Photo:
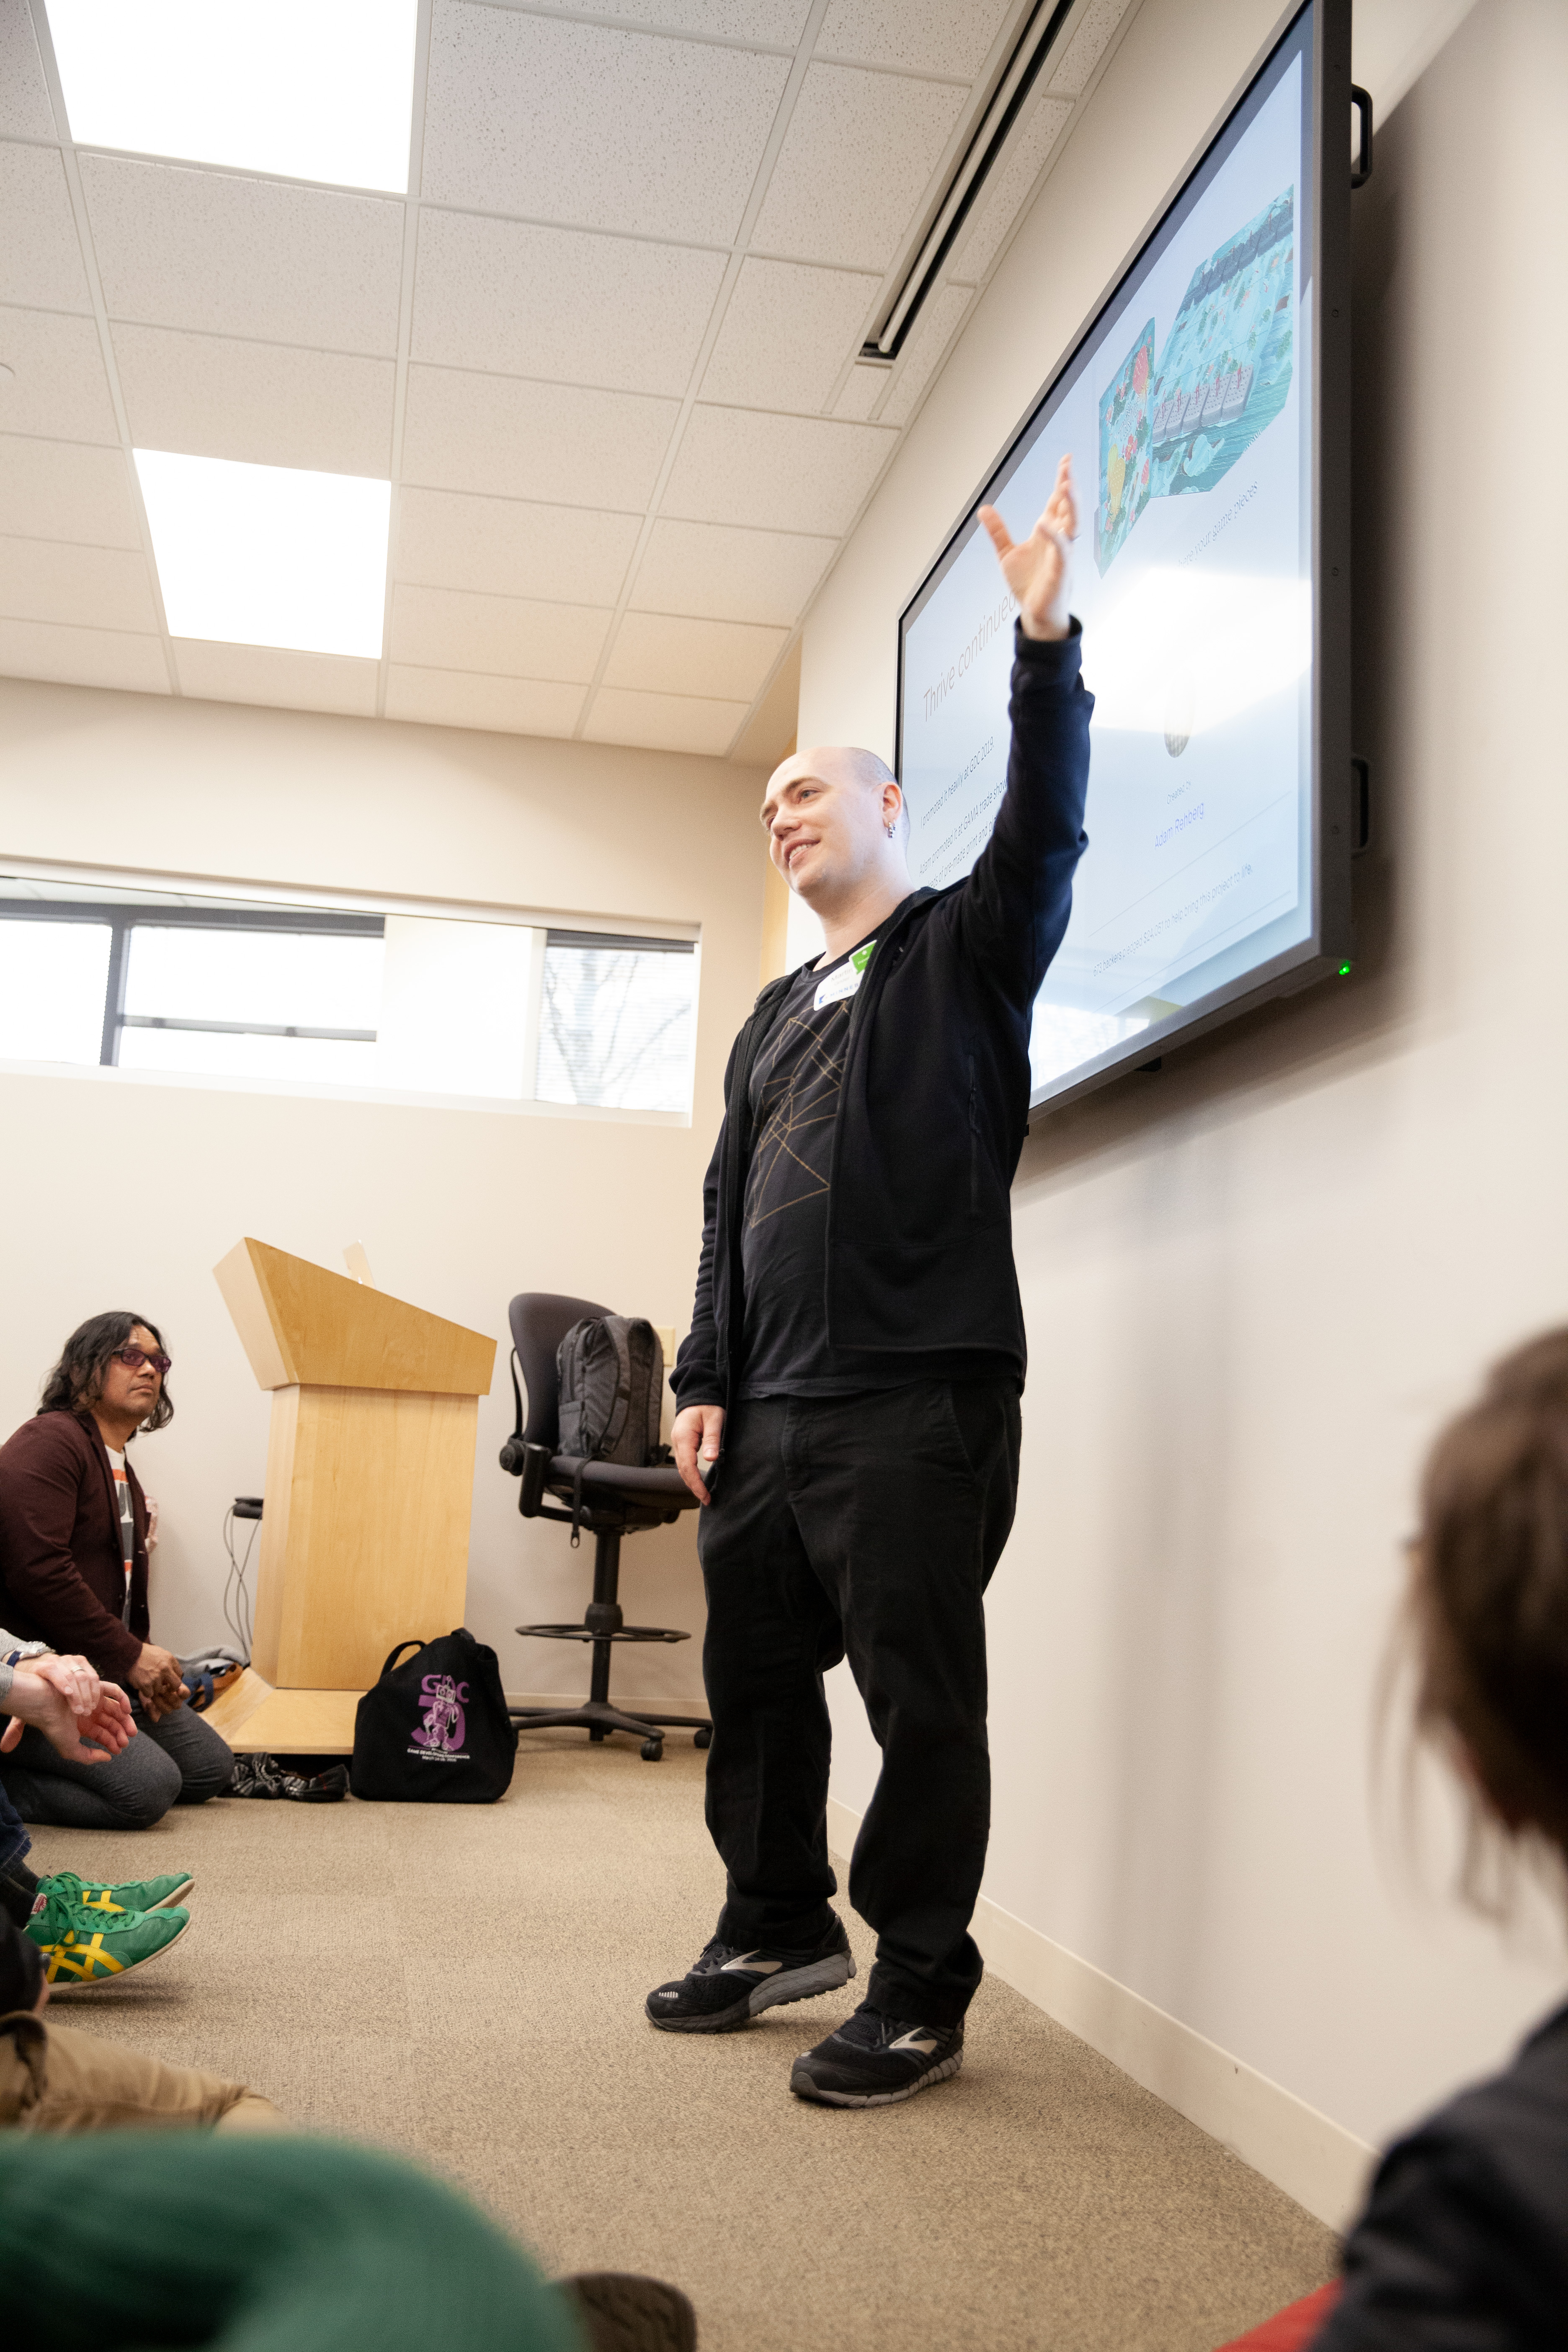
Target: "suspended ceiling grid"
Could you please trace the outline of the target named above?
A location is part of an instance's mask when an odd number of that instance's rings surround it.
[[[1137,0],[1079,0],[894,369],[855,362],[898,288],[1027,12],[1024,0],[606,0],[595,9],[448,0],[421,5],[407,198],[75,146],[70,141],[40,0],[0,0],[0,675],[770,761],[794,723],[787,688],[800,622],[1088,95]],[[133,446],[392,479],[386,628],[380,662],[170,637],[129,450]]]

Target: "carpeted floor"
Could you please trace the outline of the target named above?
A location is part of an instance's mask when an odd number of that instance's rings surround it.
[[[49,1828],[35,1832],[34,1866],[125,1878],[186,1865],[197,1873],[193,1929],[165,1959],[121,1987],[62,1999],[60,2019],[248,2081],[308,2126],[399,2148],[454,2176],[555,2271],[602,2266],[649,2271],[679,2281],[697,2302],[703,2352],[1206,2352],[1327,2279],[1335,2263],[1330,2231],[1004,1985],[988,1979],[972,2011],[963,2073],[910,2104],[869,2115],[806,2106],[786,2091],[789,2061],[852,2006],[840,1995],[768,2013],[744,2032],[713,2038],[658,2034],[641,2017],[645,1990],[689,1963],[712,1929],[722,1883],[701,1820],[701,1759],[683,1743],[653,1767],[627,1745],[591,1749],[577,1733],[525,1738],[510,1797],[496,1809],[225,1802],[170,1816],[152,1833],[108,1840]],[[863,1978],[870,1938],[848,1917]]]

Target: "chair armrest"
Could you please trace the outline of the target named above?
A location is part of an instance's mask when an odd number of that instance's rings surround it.
[[[555,1487],[572,1487],[581,1468],[584,1496],[591,1497],[596,1491],[607,1499],[645,1502],[668,1511],[698,1507],[700,1500],[686,1486],[678,1470],[672,1467],[637,1467],[596,1461],[581,1462],[574,1457],[556,1456],[550,1462],[549,1483]]]

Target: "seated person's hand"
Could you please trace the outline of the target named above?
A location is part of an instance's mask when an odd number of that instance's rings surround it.
[[[79,1718],[91,1715],[98,1704],[100,1679],[87,1659],[78,1654],[46,1654],[27,1662],[30,1670],[53,1685]]]
[[[129,1679],[148,1715],[155,1721],[185,1703],[185,1694],[178,1661],[169,1651],[151,1643],[144,1643],[138,1659],[131,1670]]]
[[[55,1684],[37,1669],[58,1661],[41,1660],[17,1667],[3,1705],[11,1718],[0,1741],[0,1753],[15,1748],[26,1725],[37,1727],[65,1759],[81,1764],[103,1763],[125,1747],[134,1732],[128,1702],[115,1685],[97,1683],[93,1711],[80,1720]]]

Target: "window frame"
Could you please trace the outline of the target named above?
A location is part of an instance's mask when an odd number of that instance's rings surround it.
[[[203,1020],[175,1016],[126,1014],[124,1008],[131,935],[136,927],[384,938],[385,916],[325,909],[201,908],[134,901],[0,898],[0,921],[79,922],[111,930],[98,1067],[118,1067],[121,1035],[128,1027],[212,1034],[264,1035],[375,1044],[376,1030]]]

